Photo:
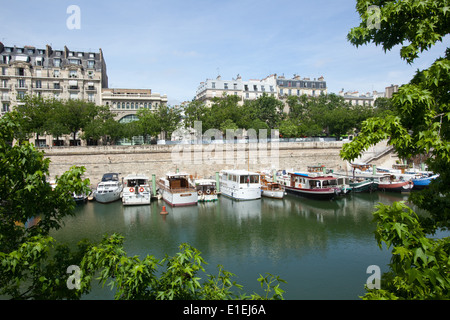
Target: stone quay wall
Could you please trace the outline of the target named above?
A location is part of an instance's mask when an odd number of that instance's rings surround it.
[[[100,181],[103,174],[109,172],[117,172],[123,177],[129,174],[138,173],[145,174],[150,177],[155,174],[157,179],[163,176],[168,172],[186,172],[195,177],[212,177],[222,169],[244,169],[252,171],[258,171],[276,169],[306,171],[308,165],[323,165],[327,168],[337,170],[345,170],[347,163],[338,156],[344,142],[337,141],[333,142],[294,142],[250,143],[194,145],[185,144],[171,145],[106,146],[87,146],[43,148],[46,157],[50,159],[50,178],[52,179],[62,174],[73,166],[82,166],[86,168],[85,177],[90,179],[91,185],[95,185]]]

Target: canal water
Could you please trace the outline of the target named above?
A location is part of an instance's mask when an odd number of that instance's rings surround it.
[[[327,299],[358,299],[365,292],[364,285],[371,274],[366,272],[370,265],[378,265],[383,273],[388,271],[390,252],[377,246],[373,233],[376,226],[372,221],[372,213],[376,204],[380,202],[386,204],[407,199],[407,195],[382,192],[352,194],[329,201],[312,200],[288,195],[283,200],[264,198],[260,200],[237,202],[222,196],[217,202],[199,203],[196,207],[172,208],[160,200],[155,200],[148,206],[124,207],[121,202],[102,204],[93,201],[76,207],[76,216],[65,219],[65,227],[51,234],[57,240],[75,247],[77,242],[85,238],[94,241],[100,241],[104,234],[121,233],[125,238],[124,248],[129,256],[139,255],[142,259],[147,255],[152,255],[159,259],[176,253],[180,244],[186,242],[198,249],[207,263],[206,272],[216,275],[219,263],[226,270],[236,274],[235,281],[244,286],[243,292],[250,294],[256,292],[262,294],[258,277],[268,272],[288,282],[280,286],[285,291],[284,298],[288,300]],[[94,286],[92,292],[84,299],[113,299],[114,294],[109,287]],[[160,215],[163,205],[169,215]]]

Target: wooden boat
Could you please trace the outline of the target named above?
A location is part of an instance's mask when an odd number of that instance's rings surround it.
[[[341,188],[339,188],[337,182],[337,178],[333,176],[327,176],[311,173],[299,173],[289,172],[290,180],[290,184],[285,186],[285,189],[288,194],[299,195],[305,197],[317,199],[328,200],[332,199],[341,192]]]
[[[189,180],[189,175],[186,173],[167,173],[165,177],[160,179],[157,184],[161,195],[164,201],[168,203],[172,207],[180,206],[184,206],[197,205],[198,201],[198,196],[197,191],[194,186],[192,186]]]
[[[265,197],[280,199],[283,199],[285,192],[284,188],[281,184],[274,181],[269,181],[267,180],[265,175],[261,175],[261,195]]]
[[[198,197],[198,201],[201,202],[217,201],[218,199],[218,194],[216,186],[216,181],[212,179],[196,179],[195,181],[194,179],[194,184],[197,191]]]
[[[221,194],[236,200],[253,200],[261,198],[261,190],[260,175],[257,173],[244,170],[222,170],[220,173],[220,179],[219,177]]]
[[[123,205],[149,205],[151,202],[151,189],[149,183],[149,177],[141,174],[132,174],[127,176],[123,180],[123,184],[122,201]]]

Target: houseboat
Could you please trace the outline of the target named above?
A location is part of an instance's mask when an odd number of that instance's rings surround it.
[[[221,195],[229,197],[236,200],[253,200],[261,198],[261,190],[260,175],[257,173],[244,170],[222,170],[220,173],[220,179],[219,177]]]
[[[123,205],[149,205],[151,202],[151,189],[149,183],[149,177],[141,174],[132,174],[123,178],[123,184],[122,201]]]
[[[327,176],[311,173],[299,173],[289,172],[288,174],[290,178],[290,183],[285,185],[285,189],[288,194],[299,195],[305,197],[317,199],[330,200],[334,198],[337,195],[341,193],[341,189],[338,185],[338,179],[333,176]]]
[[[95,201],[102,203],[108,203],[113,202],[119,200],[122,192],[123,187],[121,182],[119,180],[119,173],[107,173],[103,175],[101,182],[98,183],[97,188],[94,193]]]
[[[168,203],[172,207],[180,206],[184,206],[195,205],[198,203],[198,196],[197,191],[194,186],[192,186],[189,180],[189,175],[186,173],[167,173],[165,177],[160,179],[157,183],[160,193],[164,201]]]
[[[214,201],[218,200],[218,194],[217,190],[216,181],[212,179],[196,179],[194,182],[196,190],[197,190],[198,197],[198,201],[201,202],[205,202]]]

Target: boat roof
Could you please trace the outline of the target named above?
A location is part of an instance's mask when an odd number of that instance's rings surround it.
[[[211,179],[198,179],[194,181],[196,185],[199,184],[215,184],[216,182],[215,180]]]
[[[230,173],[238,175],[261,175],[258,173],[245,170],[237,169],[231,169],[229,170],[223,170],[220,172],[229,173]]]
[[[336,180],[337,178],[338,177],[330,176],[313,176],[307,173],[303,173],[291,172],[288,174],[291,174],[306,177],[313,180]]]
[[[139,179],[144,179],[149,180],[149,177],[143,174],[130,174],[125,177],[124,176],[124,180]]]
[[[166,173],[166,177],[184,177],[189,176],[189,173],[183,172],[168,172],[170,173]]]
[[[119,174],[117,173],[105,173],[102,178],[102,181],[118,181],[118,178]]]

